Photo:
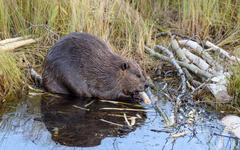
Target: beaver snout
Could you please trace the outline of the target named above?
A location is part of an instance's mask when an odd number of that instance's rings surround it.
[[[149,87],[149,84],[148,83],[144,83],[144,84],[140,86],[141,91],[143,91]]]
[[[150,86],[146,83],[141,85],[137,88],[136,92],[137,91],[138,92],[142,92],[147,88]]]
[[[149,85],[147,82],[144,86],[145,90],[146,89],[150,86]]]
[[[145,85],[141,85],[137,88],[137,92],[141,92],[144,91],[145,87]]]

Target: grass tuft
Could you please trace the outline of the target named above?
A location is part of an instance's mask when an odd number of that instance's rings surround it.
[[[16,59],[11,55],[13,54],[5,53],[0,53],[0,103],[5,101],[6,99],[10,99],[18,95],[17,91],[21,90],[22,89],[24,80],[23,79],[23,73],[17,65]]]
[[[233,105],[237,107],[240,107],[240,64],[237,64],[231,68],[232,74],[231,78],[229,79],[228,90],[229,94],[233,96],[234,98],[232,102]]]

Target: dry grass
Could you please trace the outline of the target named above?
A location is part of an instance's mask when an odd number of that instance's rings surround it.
[[[15,92],[19,91],[21,88],[22,90],[24,80],[23,79],[23,73],[17,65],[17,63],[15,59],[11,54],[7,53],[0,53],[0,92],[0,98],[1,102],[7,99],[10,99],[13,95],[17,95],[20,94]]]
[[[52,0],[38,0],[34,1],[16,0],[4,0],[0,2],[0,27],[0,38],[5,38],[23,35],[34,35],[38,37],[43,37],[43,41],[31,47],[22,48],[11,54],[15,59],[12,63],[20,62],[24,60],[36,67],[40,68],[47,50],[58,38],[73,31],[82,31],[91,33],[107,41],[117,53],[136,60],[145,68],[150,68],[151,63],[151,59],[144,55],[144,43],[146,42],[150,43],[155,42],[151,39],[152,31],[152,26],[148,24],[136,10],[131,7],[129,3],[121,0],[108,0],[104,1],[96,0],[58,0],[60,1]],[[23,76],[25,75],[19,69],[14,71]],[[24,80],[16,77],[16,80],[12,80],[6,79],[14,83],[17,80]],[[23,63],[18,63],[18,67],[23,68]],[[14,69],[6,63],[5,62],[5,67]],[[8,72],[6,72],[5,76],[8,76]],[[2,84],[6,87],[3,81]]]
[[[229,84],[228,89],[229,93],[233,96],[233,100],[231,105],[235,107],[240,107],[240,64],[236,64],[235,66],[231,67],[232,75],[230,79],[229,80]],[[240,112],[240,111],[238,112],[239,114]]]

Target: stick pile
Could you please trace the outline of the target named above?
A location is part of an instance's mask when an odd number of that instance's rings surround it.
[[[191,94],[193,94],[201,88],[205,87],[211,92],[218,102],[227,102],[231,101],[232,97],[228,94],[227,89],[227,82],[228,84],[227,78],[229,78],[231,74],[225,66],[221,62],[223,60],[229,64],[232,64],[240,61],[240,58],[232,55],[223,49],[217,46],[209,41],[207,41],[202,45],[191,39],[183,39],[180,37],[176,37],[170,33],[168,34],[171,38],[170,45],[169,49],[161,45],[155,45],[152,49],[145,45],[145,51],[151,56],[161,60],[166,61],[172,64],[176,68],[178,75],[181,79],[181,91],[178,97],[177,96],[177,101],[179,101],[181,97],[186,93],[188,87],[192,90]],[[214,59],[213,55],[217,55],[219,59]],[[194,79],[191,75],[197,76],[198,80]]]

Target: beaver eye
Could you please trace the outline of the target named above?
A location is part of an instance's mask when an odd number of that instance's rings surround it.
[[[139,74],[135,75],[139,78],[141,78],[141,75]]]

